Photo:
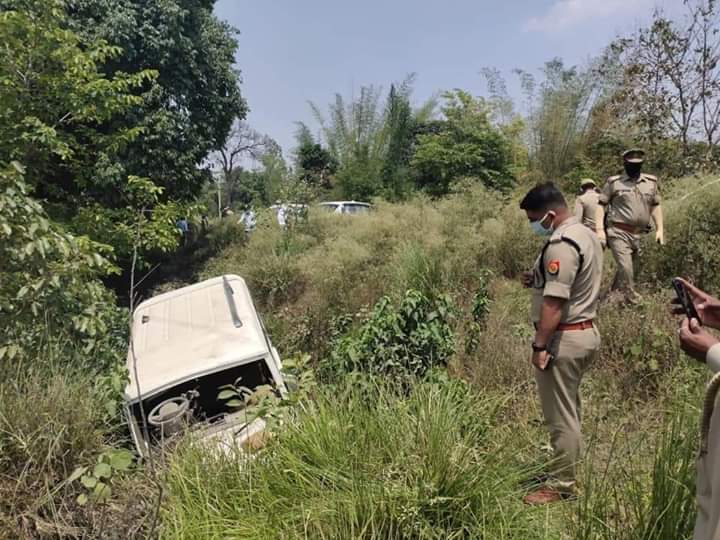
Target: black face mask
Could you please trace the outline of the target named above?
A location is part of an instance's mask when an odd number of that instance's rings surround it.
[[[642,163],[633,163],[627,162],[623,165],[628,176],[632,178],[639,176],[642,168]]]

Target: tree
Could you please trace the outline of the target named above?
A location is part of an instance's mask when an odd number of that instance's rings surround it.
[[[313,187],[329,189],[332,186],[331,177],[336,171],[338,167],[337,160],[331,155],[329,151],[316,142],[306,125],[302,123],[298,123],[298,129],[296,136],[298,143],[296,150],[296,161],[298,176],[302,181]]]
[[[366,199],[381,194],[391,197],[401,196],[407,181],[407,166],[415,139],[416,126],[430,120],[437,102],[432,98],[416,111],[412,111],[410,104],[414,74],[399,84],[391,86],[385,106],[381,106],[383,90],[373,86],[361,87],[359,95],[348,103],[341,95],[337,94],[326,115],[315,105],[311,103],[311,108],[320,127],[323,142],[338,165],[335,177],[342,197]]]
[[[398,91],[395,85],[391,85],[385,112],[385,129],[387,133],[387,146],[380,175],[385,197],[389,199],[399,199],[409,190],[409,163],[412,155],[417,124],[409,99],[409,92],[403,89]]]
[[[29,184],[32,196],[42,199],[50,216],[77,233],[84,234],[113,248],[108,255],[119,261],[129,258],[137,213],[143,211],[143,255],[155,250],[169,250],[177,244],[174,222],[180,210],[176,203],[160,201],[164,189],[146,178],[126,174],[120,157],[139,137],[147,135],[146,127],[128,124],[126,119],[133,109],[143,105],[144,96],[136,94],[139,89],[153,81],[158,74],[151,70],[129,73],[106,72],[103,67],[110,59],[119,56],[120,50],[101,40],[88,41],[69,29],[65,4],[58,0],[27,0],[22,11],[10,10],[0,13],[0,38],[5,45],[0,51],[0,165],[16,161],[25,168],[24,179]]]
[[[264,154],[261,159],[261,168],[257,173],[262,182],[262,191],[263,197],[261,201],[264,205],[269,205],[279,198],[284,186],[289,182],[290,171],[281,151],[279,146]]]
[[[266,153],[280,150],[275,141],[266,135],[261,134],[242,121],[236,121],[231,130],[223,147],[212,155],[211,160],[215,168],[219,170],[222,182],[217,181],[216,190],[222,190],[221,182],[225,187],[225,200],[221,206],[232,206],[234,200],[240,200],[243,204],[247,204],[258,197],[260,193],[254,183],[251,172],[243,168],[243,161],[249,158],[255,161],[260,161]]]
[[[658,157],[667,155],[670,140],[678,141],[680,153],[679,160],[684,162],[680,174],[691,164],[687,160],[697,153],[698,140],[705,143],[705,158],[709,159],[715,146],[720,140],[720,17],[716,0],[683,0],[687,8],[686,18],[673,21],[657,10],[649,26],[638,30],[634,35],[616,42],[613,46],[619,50],[620,62],[624,68],[622,84],[612,102],[616,117],[634,137],[652,148],[657,147]]]
[[[114,126],[107,130],[100,125],[112,122],[135,106],[141,106],[144,98],[134,95],[134,91],[158,76],[152,70],[106,74],[101,67],[108,59],[120,55],[120,50],[102,41],[84,41],[77,34],[65,29],[67,18],[61,2],[28,2],[25,11],[6,11],[0,14],[0,37],[4,45],[0,51],[0,161],[6,163],[15,160],[32,166],[25,177],[37,195],[52,202],[76,205],[86,198],[107,190],[108,170],[120,149],[124,148],[142,133],[142,128],[135,126]]]
[[[488,108],[490,120],[503,134],[510,144],[513,176],[527,169],[529,164],[529,159],[527,141],[527,123],[520,113],[516,109],[515,103],[508,93],[507,86],[504,78],[498,69],[485,67],[480,71],[486,82],[488,97],[485,102]]]
[[[427,132],[418,135],[416,150],[410,163],[416,172],[418,186],[435,195],[441,195],[448,192],[451,183],[464,177],[473,177],[490,188],[503,189],[512,185],[513,179],[508,168],[510,161],[509,145],[502,133],[490,123],[487,107],[482,100],[475,99],[465,91],[456,90],[444,94],[445,103],[442,109],[445,119],[430,126]]]
[[[233,66],[237,49],[236,30],[213,16],[214,0],[73,0],[70,12],[74,30],[90,39],[103,39],[122,49],[122,53],[104,63],[105,71],[131,73],[150,68],[158,72],[157,79],[137,91],[147,98],[124,117],[124,123],[142,128],[144,136],[127,147],[121,155],[120,166],[125,174],[152,178],[153,182],[164,188],[162,200],[188,201],[195,198],[210,175],[206,166],[208,154],[222,148],[234,122],[244,119],[248,107],[239,90],[240,74]]]
[[[716,0],[708,0],[694,5],[687,1],[690,10],[691,18],[698,28],[694,42],[695,63],[694,68],[698,76],[699,82],[701,118],[698,122],[709,152],[720,140],[720,11]]]
[[[254,160],[260,160],[264,154],[277,146],[276,142],[266,135],[261,134],[253,129],[246,123],[238,120],[233,126],[223,147],[213,155],[213,162],[222,172],[226,182],[230,181],[235,171],[241,166],[242,160],[249,157]]]
[[[527,91],[527,99],[530,104],[527,121],[528,128],[528,147],[531,168],[541,172],[545,178],[560,179],[575,167],[587,142],[586,136],[592,111],[597,102],[614,89],[614,81],[600,75],[598,68],[601,60],[592,60],[587,67],[583,69],[576,67],[566,68],[562,61],[557,58],[544,64],[542,81],[537,83],[531,75],[519,71],[522,82]]]

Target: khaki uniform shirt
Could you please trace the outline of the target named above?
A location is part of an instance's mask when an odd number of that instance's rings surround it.
[[[581,224],[575,217],[570,217],[554,231],[536,262],[533,271],[532,318],[534,323],[539,322],[543,300],[545,296],[561,298],[566,300],[560,322],[566,324],[578,323],[596,318],[602,274],[603,252],[598,235]],[[577,244],[579,251],[574,247],[571,242]]]
[[[591,189],[577,197],[575,207],[575,216],[582,224],[595,231],[596,227],[596,210],[599,203],[599,193],[593,189]]]
[[[608,206],[608,222],[619,222],[640,229],[646,229],[650,223],[653,208],[661,203],[661,198],[658,188],[656,176],[641,174],[637,181],[631,179],[625,174],[609,178],[599,198],[599,204]]]

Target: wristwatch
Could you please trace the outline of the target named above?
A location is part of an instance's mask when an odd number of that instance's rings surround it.
[[[532,345],[532,350],[535,352],[542,352],[547,351],[547,346],[540,346],[533,342]]]

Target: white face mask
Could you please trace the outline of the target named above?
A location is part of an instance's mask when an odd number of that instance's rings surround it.
[[[529,222],[534,233],[541,236],[549,236],[553,233],[554,229],[552,225],[548,228],[543,227],[542,223],[549,215],[548,211],[542,218],[536,221]]]

